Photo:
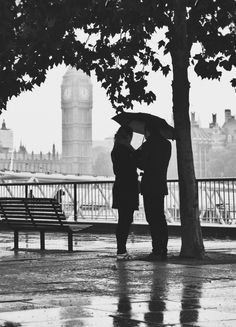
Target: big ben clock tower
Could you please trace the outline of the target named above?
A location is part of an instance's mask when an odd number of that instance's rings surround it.
[[[69,68],[63,77],[63,81],[61,87],[61,97],[62,119],[62,150],[63,172],[69,174],[79,174],[88,175],[92,174],[92,159],[91,155],[92,149],[92,85],[90,77],[80,70],[76,70],[75,68]]]

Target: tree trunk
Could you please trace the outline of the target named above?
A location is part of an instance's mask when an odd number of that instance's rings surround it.
[[[186,14],[185,0],[174,0],[175,12],[173,28],[172,50],[171,51],[173,70],[173,81],[172,85],[173,99],[173,111],[175,127],[179,137],[177,141],[177,156],[179,181],[180,199],[181,236],[182,240],[180,256],[187,257],[203,257],[205,252],[203,242],[199,218],[198,199],[198,190],[195,175],[191,139],[191,130],[189,116],[189,91],[188,70],[190,53],[187,43]]]

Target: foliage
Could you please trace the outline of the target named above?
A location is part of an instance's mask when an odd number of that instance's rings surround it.
[[[48,69],[63,62],[81,69],[88,73],[95,71],[98,80],[106,90],[113,106],[118,111],[133,108],[134,101],[150,103],[157,99],[153,90],[149,90],[147,80],[151,70],[160,72],[166,76],[172,69],[170,62],[170,55],[174,48],[173,39],[173,19],[174,13],[173,0],[51,0],[46,1],[32,0],[0,0],[0,109],[6,109],[7,101],[13,96],[17,96],[23,91],[32,90],[33,86],[43,84]],[[189,58],[189,64],[194,66],[195,72],[203,78],[220,78],[223,70],[230,70],[236,66],[236,44],[235,21],[236,4],[235,0],[186,0],[187,14],[187,31]],[[198,51],[194,53],[193,44],[198,44]],[[232,79],[232,85],[236,87],[236,79]]]

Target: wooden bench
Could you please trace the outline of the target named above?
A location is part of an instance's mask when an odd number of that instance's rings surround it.
[[[40,234],[40,249],[45,251],[45,233],[48,232],[53,233],[57,232],[68,233],[68,251],[73,251],[73,234],[81,232],[83,230],[92,226],[87,224],[80,224],[76,222],[68,222],[62,210],[61,206],[56,199],[52,198],[14,198],[0,197],[0,230],[7,230],[14,231],[14,249],[19,250],[19,232],[22,231],[26,232],[29,231],[38,231]]]

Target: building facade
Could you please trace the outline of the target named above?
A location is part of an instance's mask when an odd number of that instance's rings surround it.
[[[84,73],[73,68],[69,68],[63,77],[61,88],[61,103],[62,125],[62,154],[57,153],[54,144],[51,151],[45,154],[41,153],[28,153],[24,145],[21,144],[18,150],[13,151],[13,132],[6,128],[6,124],[4,120],[0,132],[0,170],[8,170],[32,172],[57,173],[81,175],[92,175],[92,112],[93,100],[92,102],[93,93],[91,79]]]
[[[5,120],[3,120],[1,129],[0,130],[0,153],[8,153],[12,151],[13,151],[13,134],[12,130],[8,129],[6,126]]]
[[[191,132],[193,155],[194,159],[195,173],[197,178],[206,178],[211,176],[209,169],[209,163],[211,156],[213,152],[223,153],[223,151],[227,151],[229,148],[236,147],[236,121],[235,117],[231,115],[231,109],[225,109],[225,119],[224,124],[220,127],[217,122],[217,118],[216,114],[212,114],[212,122],[210,123],[208,128],[202,128],[196,120],[195,117],[195,113],[191,113]],[[177,162],[175,152],[175,150],[170,161]],[[177,168],[174,175],[172,171],[172,176],[177,177]]]
[[[74,68],[69,68],[63,78],[63,81],[61,87],[61,98],[62,120],[62,159],[63,163],[62,172],[68,174],[92,174],[92,105],[93,107],[92,98],[92,84],[90,79],[86,74],[81,71],[78,71]]]

